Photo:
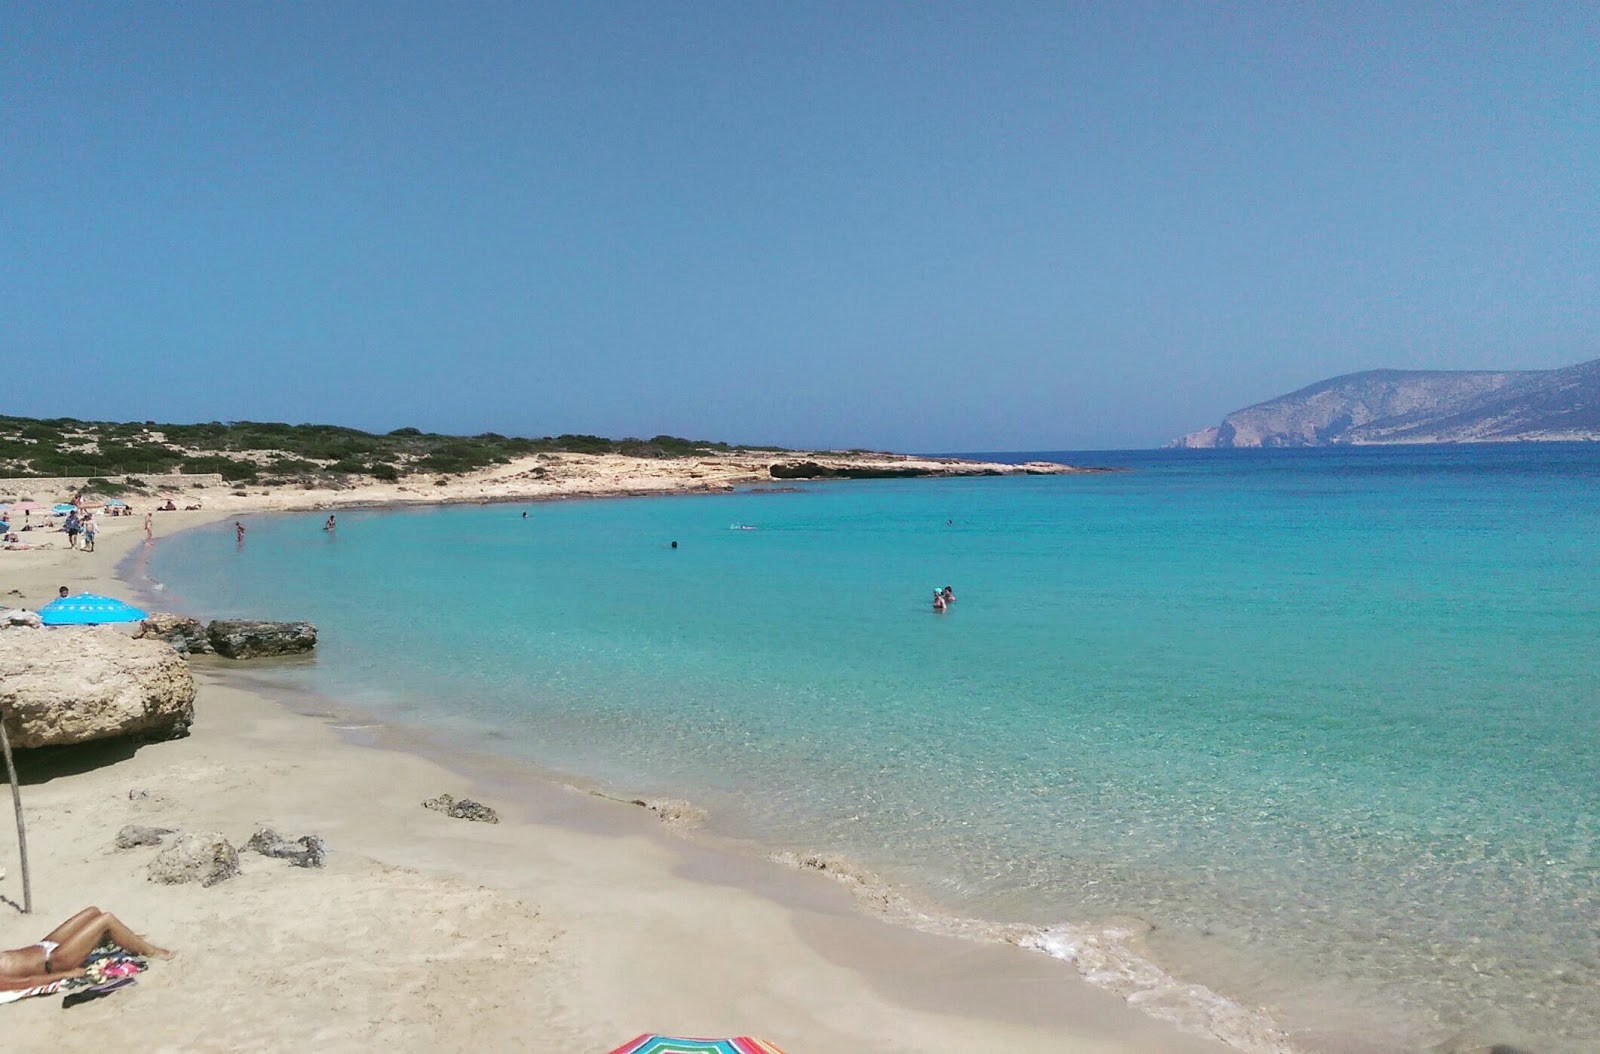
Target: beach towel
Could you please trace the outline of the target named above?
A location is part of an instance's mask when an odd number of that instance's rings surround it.
[[[658,1034],[643,1034],[610,1052],[610,1054],[784,1054],[777,1046],[749,1037],[735,1037],[723,1039],[703,1039],[665,1036]]]
[[[98,989],[97,995],[103,995],[124,986],[117,982],[125,982],[148,968],[148,962],[145,958],[134,955],[114,944],[107,943],[93,949],[85,964],[85,972],[82,976],[57,980],[25,990],[0,992],[0,1005],[23,999],[82,989]]]
[[[0,992],[0,1004],[10,1003],[27,998],[53,994],[63,989],[67,984],[67,980],[59,980],[24,990]]]

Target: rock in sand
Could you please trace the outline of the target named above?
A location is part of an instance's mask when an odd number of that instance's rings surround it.
[[[297,654],[312,650],[316,644],[317,632],[315,625],[304,621],[278,622],[255,620],[213,620],[207,628],[207,637],[215,652],[231,659],[245,659]]]
[[[290,843],[270,828],[261,828],[249,840],[243,848],[266,856],[289,860],[293,866],[322,868],[326,862],[326,845],[318,835],[306,835]]]
[[[166,884],[179,884],[198,881],[203,887],[209,887],[240,873],[238,852],[221,834],[213,832],[183,834],[159,853],[149,865],[148,874],[151,881]]]
[[[36,748],[123,737],[152,741],[186,736],[192,722],[196,685],[188,666],[170,646],[158,640],[129,638],[112,629],[89,627],[0,633],[0,705],[13,748]]]
[[[149,845],[160,845],[165,835],[174,833],[172,829],[135,825],[126,825],[118,833],[114,841],[115,848],[120,850]]]
[[[165,641],[181,655],[208,654],[214,650],[211,644],[205,627],[198,619],[170,613],[153,613],[143,620],[141,628],[136,637],[152,637]]]
[[[478,822],[498,823],[498,816],[493,808],[469,799],[456,799],[450,794],[442,794],[435,798],[426,800],[421,804],[426,808],[443,812],[452,817]]]

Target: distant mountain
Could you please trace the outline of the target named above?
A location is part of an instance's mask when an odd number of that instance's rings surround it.
[[[1208,448],[1282,447],[1414,443],[1600,440],[1600,363],[1599,359],[1574,366],[1542,371],[1423,371],[1373,370],[1329,379],[1227,415],[1220,425],[1192,433],[1168,443],[1169,447]]]

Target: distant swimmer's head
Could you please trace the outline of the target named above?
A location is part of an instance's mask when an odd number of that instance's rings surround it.
[[[674,539],[670,544],[671,549],[678,549],[678,542]]]

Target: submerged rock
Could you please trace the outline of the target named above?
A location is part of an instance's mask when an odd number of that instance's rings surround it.
[[[136,637],[151,637],[165,641],[181,655],[198,654],[209,654],[214,650],[209,640],[204,625],[196,618],[168,613],[153,613],[144,620]]]
[[[270,857],[289,860],[294,867],[324,867],[327,849],[324,841],[317,835],[303,836],[293,842],[287,841],[270,828],[264,828],[257,831],[244,846],[246,850]]]
[[[313,649],[317,639],[317,629],[312,623],[300,621],[278,622],[258,620],[213,620],[207,628],[207,638],[212,648],[219,654],[232,659],[246,659],[303,653]]]
[[[452,817],[477,822],[498,823],[498,816],[493,808],[469,799],[456,799],[450,794],[442,794],[435,798],[426,800],[421,804],[426,808],[443,812]]]
[[[37,748],[124,737],[155,741],[185,736],[192,723],[196,685],[188,666],[172,647],[158,640],[130,638],[114,630],[92,627],[59,627],[38,632],[0,633],[0,707],[13,748]]]
[[[174,833],[172,829],[133,825],[126,825],[118,833],[114,842],[115,848],[121,850],[147,845],[159,845],[166,835]]]
[[[240,873],[238,852],[221,834],[213,832],[183,834],[160,852],[150,864],[148,870],[149,880],[164,884],[179,884],[198,881],[203,887],[209,887]]]

